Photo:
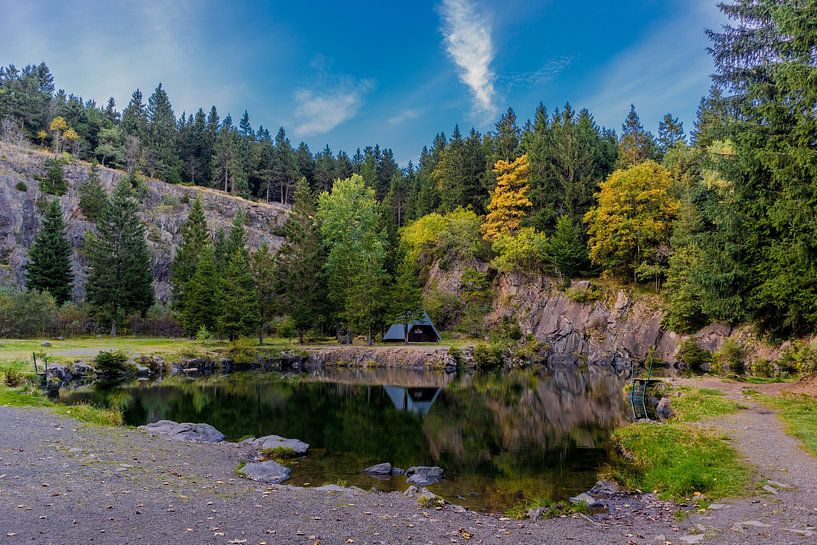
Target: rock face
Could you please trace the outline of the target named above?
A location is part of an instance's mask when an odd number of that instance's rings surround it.
[[[288,214],[288,207],[274,203],[255,203],[217,191],[203,188],[169,184],[157,180],[145,179],[146,190],[141,200],[140,215],[146,226],[146,237],[152,256],[154,283],[157,299],[166,302],[171,294],[169,280],[173,255],[180,240],[180,226],[187,216],[190,205],[197,195],[201,198],[209,229],[213,232],[219,229],[228,229],[239,209],[245,213],[248,244],[254,248],[266,243],[274,249],[280,246],[282,239],[274,234],[285,221]],[[41,217],[40,207],[46,197],[40,192],[37,177],[43,174],[42,162],[51,155],[47,153],[0,144],[0,251],[0,285],[13,285],[21,288],[24,284],[24,267],[28,260],[27,253],[40,227]],[[74,249],[72,257],[75,278],[73,300],[82,300],[85,294],[86,273],[84,269],[86,262],[80,250],[86,234],[94,229],[94,225],[86,219],[79,208],[78,189],[88,176],[91,165],[81,162],[75,162],[64,167],[68,191],[60,200],[68,238]],[[124,172],[100,167],[99,174],[103,186],[110,192]],[[23,192],[16,187],[21,183],[27,187]]]
[[[293,450],[297,456],[303,456],[308,452],[310,445],[302,441],[295,439],[290,439],[275,435],[268,435],[256,439],[252,441],[253,445],[260,449],[288,448]]]
[[[166,436],[170,439],[192,441],[207,443],[215,443],[224,441],[225,437],[222,433],[212,426],[208,424],[200,423],[178,423],[168,420],[160,420],[160,421],[139,427],[139,429],[147,432]]]
[[[277,484],[288,479],[291,473],[290,468],[271,460],[268,461],[248,463],[239,471],[245,476],[250,479],[270,484]]]
[[[407,469],[405,473],[407,477],[407,483],[419,486],[426,486],[434,484],[442,480],[444,472],[442,468],[434,466],[415,466]]]

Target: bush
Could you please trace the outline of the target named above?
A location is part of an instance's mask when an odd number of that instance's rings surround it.
[[[20,370],[11,368],[7,368],[3,370],[4,378],[4,384],[9,387],[17,387],[23,384],[25,380],[25,375]]]
[[[67,188],[64,176],[64,167],[65,161],[61,158],[49,158],[44,161],[45,174],[38,178],[40,185],[40,190],[44,193],[57,196],[65,195]]]
[[[756,361],[751,364],[750,369],[751,374],[756,377],[763,377],[768,378],[774,376],[775,373],[774,366],[769,360],[762,359]]]
[[[21,182],[17,182],[16,187],[15,185],[16,190],[22,192],[26,192],[28,191],[28,187],[24,182],[20,181]]]
[[[129,354],[122,350],[116,350],[114,351],[102,351],[94,359],[96,370],[103,376],[107,378],[121,378],[135,373],[136,369],[134,364],[129,361]]]
[[[48,336],[56,331],[57,319],[57,307],[53,298],[48,292],[32,291],[19,291],[11,289],[0,290],[0,338],[24,338]]]
[[[794,341],[785,349],[776,363],[781,373],[797,373],[806,376],[813,375],[817,369],[817,349],[814,345],[800,341]]]
[[[591,283],[587,283],[586,287],[576,286],[571,287],[566,290],[565,294],[567,298],[574,302],[583,304],[593,302],[598,300],[602,297],[602,292],[598,287]]]
[[[452,346],[448,350],[448,354],[454,361],[457,367],[461,366],[463,361],[463,355],[461,350],[458,347]]]
[[[504,346],[498,343],[479,343],[474,347],[473,356],[474,361],[478,368],[485,369],[492,369],[502,366],[504,359]]]
[[[288,315],[283,317],[276,321],[275,328],[276,332],[279,336],[290,340],[297,335],[297,327],[295,321],[291,316]]]
[[[704,366],[712,363],[713,357],[712,353],[700,347],[693,338],[687,338],[680,345],[676,354],[676,359],[685,364],[690,371],[697,372],[705,371]]]
[[[715,369],[720,373],[730,372],[734,374],[743,374],[745,370],[744,357],[744,349],[736,339],[730,337],[726,339],[719,349],[714,353],[714,359]]]
[[[176,320],[173,314],[169,308],[160,304],[153,304],[146,312],[144,316],[137,312],[129,316],[125,323],[127,334],[141,336],[178,337],[184,336],[184,330],[180,322]]]
[[[542,273],[548,261],[548,245],[546,235],[530,227],[526,227],[511,235],[501,235],[495,239],[492,248],[496,255],[491,263],[499,272],[509,272]]]
[[[195,337],[197,342],[202,343],[206,343],[212,339],[212,335],[205,325],[201,325],[198,330]]]
[[[467,260],[487,258],[489,253],[480,230],[481,220],[474,211],[458,208],[445,215],[434,213],[422,217],[401,229],[400,243],[403,247],[409,260],[419,264],[421,268],[427,267],[436,259],[441,260],[440,266],[445,269],[447,264],[455,260]]]
[[[436,288],[431,288],[423,298],[423,306],[434,324],[441,330],[449,330],[461,318],[463,304],[461,300],[458,296],[444,292]]]

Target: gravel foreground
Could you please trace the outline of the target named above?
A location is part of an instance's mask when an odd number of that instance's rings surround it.
[[[378,493],[347,489],[332,491],[260,484],[239,477],[234,473],[240,458],[249,454],[234,446],[179,442],[151,436],[131,428],[111,428],[85,425],[41,409],[0,407],[0,543],[58,545],[81,544],[251,544],[444,544],[457,543],[550,544],[663,543],[663,536],[680,535],[670,522],[672,513],[634,515],[623,520],[597,522],[581,516],[531,522],[469,512],[453,505],[438,509],[420,507],[415,500],[396,493]]]

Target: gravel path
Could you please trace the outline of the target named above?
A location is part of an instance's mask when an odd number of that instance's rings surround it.
[[[210,544],[412,544],[487,543],[520,544],[634,544],[661,543],[664,536],[680,536],[669,512],[648,514],[600,523],[580,517],[529,522],[473,513],[451,505],[439,510],[421,508],[415,501],[400,494],[373,493],[343,489],[339,491],[261,485],[236,476],[234,470],[245,451],[235,446],[183,443],[149,435],[133,429],[88,426],[41,409],[0,407],[0,544],[136,544],[145,545]]]
[[[689,534],[681,538],[681,543],[756,544],[817,544],[817,459],[804,450],[801,443],[784,432],[783,425],[774,412],[741,393],[746,384],[722,381],[716,378],[700,379],[678,379],[673,382],[679,384],[719,389],[746,408],[736,414],[701,424],[731,436],[733,445],[755,469],[757,494],[750,498],[724,501],[713,506],[704,513],[691,517],[684,525]],[[766,394],[775,395],[786,388],[781,384],[748,385]]]

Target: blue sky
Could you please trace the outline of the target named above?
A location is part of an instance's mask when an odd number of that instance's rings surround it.
[[[177,114],[215,104],[223,117],[228,111],[237,119],[246,108],[255,127],[262,124],[273,131],[283,124],[293,142],[306,141],[315,152],[325,144],[349,151],[373,143],[392,148],[401,164],[415,157],[440,129],[449,134],[454,125],[487,131],[510,104],[524,121],[541,101],[551,110],[569,100],[575,107],[587,107],[601,124],[618,130],[632,102],[646,127],[654,132],[662,115],[671,111],[691,129],[698,100],[708,90],[712,68],[703,29],[717,27],[722,21],[713,0],[541,0],[447,0],[398,2],[332,1],[238,1],[152,0],[145,2],[0,0],[0,63],[22,65],[44,61],[52,68],[58,87],[102,103],[112,94],[121,110],[137,86],[147,97],[159,81],[168,91]]]

